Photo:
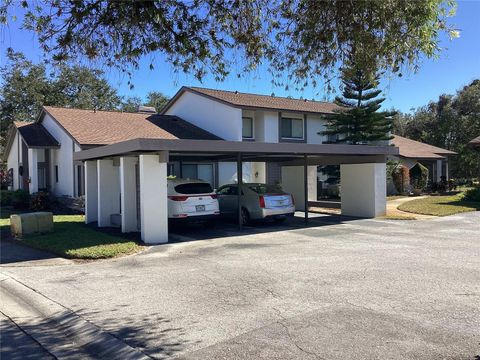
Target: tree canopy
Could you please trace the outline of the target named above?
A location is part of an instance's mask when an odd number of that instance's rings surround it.
[[[43,63],[37,64],[27,60],[22,53],[8,52],[6,63],[0,69],[0,105],[1,109],[0,118],[1,129],[0,134],[0,148],[3,148],[7,131],[14,120],[33,121],[43,105],[50,106],[70,107],[82,109],[119,110],[135,112],[138,105],[148,105],[154,103],[158,111],[168,99],[162,93],[154,92],[148,94],[146,103],[139,98],[131,97],[125,98],[118,95],[117,90],[112,87],[105,78],[102,71],[77,65],[69,66],[62,64],[51,73]]]
[[[202,80],[207,72],[222,80],[234,69],[240,74],[266,64],[274,76],[274,83],[286,85],[290,82],[301,88],[310,82],[314,84],[322,77],[328,81],[336,70],[355,49],[361,49],[367,54],[360,65],[365,68],[376,66],[380,69],[399,74],[408,68],[416,69],[422,56],[436,57],[440,50],[439,41],[441,33],[449,33],[452,38],[459,35],[447,21],[448,16],[454,15],[455,4],[453,0],[386,0],[380,1],[358,0],[195,0],[187,2],[180,0],[137,1],[75,0],[38,0],[35,4],[24,0],[21,4],[26,10],[22,22],[24,27],[36,32],[47,59],[56,62],[72,59],[84,58],[117,68],[128,73],[138,66],[142,56],[160,54],[178,71],[189,73]],[[9,10],[15,0],[5,0],[0,9],[0,22],[7,23],[11,20]],[[152,59],[151,68],[156,65]]]
[[[443,94],[439,99],[417,109],[411,114],[398,113],[394,118],[394,125],[393,132],[399,135],[457,152],[459,154],[451,157],[451,172],[453,177],[463,177],[470,178],[480,174],[480,165],[478,157],[474,150],[468,147],[467,143],[476,136],[480,135],[480,80],[476,79],[453,95]]]
[[[364,144],[391,139],[390,133],[392,126],[392,119],[393,113],[379,111],[381,105],[385,98],[378,98],[382,91],[376,89],[379,79],[379,75],[365,72],[357,67],[356,63],[352,62],[342,70],[342,80],[344,87],[342,97],[336,96],[335,103],[342,107],[334,115],[326,119],[326,130],[322,132],[323,135],[334,136],[336,140],[333,142],[345,142],[351,144]]]

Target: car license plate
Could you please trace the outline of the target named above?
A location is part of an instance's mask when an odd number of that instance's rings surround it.
[[[205,205],[196,205],[196,211],[199,212],[205,211]]]

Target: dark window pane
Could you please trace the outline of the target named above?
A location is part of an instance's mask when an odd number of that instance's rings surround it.
[[[185,184],[180,184],[176,186],[175,187],[175,191],[182,194],[197,194],[212,193],[213,191],[212,187],[207,183],[187,183]]]
[[[250,185],[249,187],[250,189],[258,194],[276,194],[283,193],[282,189],[278,186],[274,185],[262,184],[256,184],[254,185]]]

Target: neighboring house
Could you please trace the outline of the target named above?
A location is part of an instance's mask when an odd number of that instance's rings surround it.
[[[471,148],[476,149],[478,151],[480,151],[480,136],[477,137],[471,140],[468,144]]]
[[[73,109],[44,106],[35,122],[15,122],[9,134],[7,145],[5,151],[8,169],[12,169],[13,180],[12,189],[25,189],[33,193],[42,190],[47,190],[59,196],[65,196],[76,197],[84,194],[84,168],[82,162],[73,161],[73,153],[91,148],[137,138],[176,139],[193,139],[220,140],[220,138],[178,117],[148,113],[129,113]]]
[[[73,161],[73,153],[91,148],[137,138],[174,139],[221,140],[246,142],[323,144],[331,140],[317,133],[324,131],[324,117],[332,114],[339,107],[331,103],[199,88],[182,87],[159,114],[146,112],[138,113],[129,113],[44,107],[34,123],[15,123],[10,135],[5,154],[8,159],[8,168],[13,170],[13,189],[29,189],[31,193],[46,189],[58,195],[74,197],[84,195],[84,171],[82,163]],[[168,165],[168,174],[180,177],[200,178],[208,181],[215,187],[236,181],[236,162],[180,161],[171,160]],[[243,180],[247,182],[281,183],[281,168],[276,162],[243,162]],[[309,178],[313,178],[309,198],[316,201],[316,166],[309,166]]]
[[[391,139],[392,144],[399,148],[399,156],[392,157],[391,155],[390,160],[399,160],[404,165],[411,169],[415,164],[420,163],[428,168],[429,172],[429,181],[434,182],[440,182],[443,176],[447,181],[449,177],[449,170],[448,166],[449,156],[457,154],[455,152],[420,142],[396,135],[394,135],[392,141]]]

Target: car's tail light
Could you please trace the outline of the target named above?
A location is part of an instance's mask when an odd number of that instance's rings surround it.
[[[259,204],[261,208],[265,208],[265,200],[263,196],[259,196]]]
[[[210,195],[212,199],[217,199],[217,194],[213,194],[211,195]]]
[[[293,205],[295,205],[295,200],[293,194],[289,195],[291,196],[292,204]]]
[[[188,198],[188,196],[169,196],[169,200],[170,199],[174,201],[186,201]]]

